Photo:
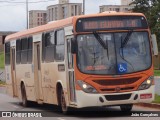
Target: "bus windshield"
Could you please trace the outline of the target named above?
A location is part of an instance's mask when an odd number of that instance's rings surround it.
[[[123,45],[126,39],[128,32],[110,33],[98,33],[99,39],[103,40],[103,45],[104,43],[106,47],[107,45],[107,49],[104,48],[97,39],[97,38],[94,34],[94,33],[82,35],[78,35],[77,37],[78,51],[77,58],[78,56],[78,67],[81,72],[89,74],[105,74],[112,75],[121,74],[132,73],[145,70],[149,68],[151,65],[151,57],[149,40],[147,32],[138,32],[132,31],[132,33],[129,37],[124,47]]]

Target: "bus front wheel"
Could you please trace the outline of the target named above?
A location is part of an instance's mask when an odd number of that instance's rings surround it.
[[[64,114],[68,114],[69,112],[69,108],[66,104],[65,95],[63,90],[62,89],[61,87],[60,92],[60,103],[61,109]]]
[[[132,110],[133,104],[123,104],[125,105],[120,105],[121,111],[130,112]]]

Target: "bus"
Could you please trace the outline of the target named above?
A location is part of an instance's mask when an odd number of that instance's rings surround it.
[[[67,113],[72,108],[78,108],[102,106],[120,106],[121,111],[131,111],[134,103],[151,103],[154,99],[154,87],[153,62],[152,58],[153,54],[153,44],[150,32],[146,18],[143,14],[139,13],[107,12],[95,14],[75,16],[61,20],[59,20],[40,26],[26,30],[7,36],[5,40],[5,72],[7,87],[7,93],[22,100],[22,106],[27,106],[29,102],[34,101],[40,104],[46,103],[49,104],[59,105],[63,113]]]

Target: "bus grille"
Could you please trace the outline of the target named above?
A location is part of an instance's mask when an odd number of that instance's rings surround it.
[[[131,96],[131,94],[124,94],[120,95],[105,95],[106,100],[110,101],[123,100],[128,100]]]
[[[105,86],[117,85],[121,85],[132,84],[139,80],[140,79],[142,78],[140,77],[137,77],[133,78],[128,78],[122,79],[108,80],[94,80],[92,81],[100,85]]]
[[[102,90],[100,91],[107,92],[116,92],[116,89],[114,88],[104,88],[99,90]],[[126,87],[124,88],[120,88],[120,91],[131,90],[135,89],[133,88],[135,87]]]

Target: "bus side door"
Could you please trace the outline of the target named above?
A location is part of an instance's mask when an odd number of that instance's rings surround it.
[[[43,96],[42,85],[41,70],[41,43],[42,35],[40,34],[33,36],[33,38],[34,46],[33,44],[34,50],[34,83],[36,98],[38,103],[41,103],[43,100]]]
[[[67,84],[68,82],[68,86],[69,96],[70,104],[74,104],[76,101],[75,87],[74,72],[74,65],[73,54],[71,52],[71,42],[73,38],[73,36],[67,36],[67,39],[66,43],[67,41],[66,45],[67,43],[67,48],[66,52],[68,53],[66,53],[67,57],[67,61],[66,59],[67,65],[66,63],[66,68],[69,68],[67,69],[66,70],[68,76],[67,80],[68,80]]]
[[[11,43],[11,49],[10,47],[11,55],[11,71],[12,85],[13,93],[13,97],[17,97],[18,96],[18,92],[17,88],[18,90],[17,86],[18,88],[16,77],[15,63],[15,43],[17,42],[13,41]]]

